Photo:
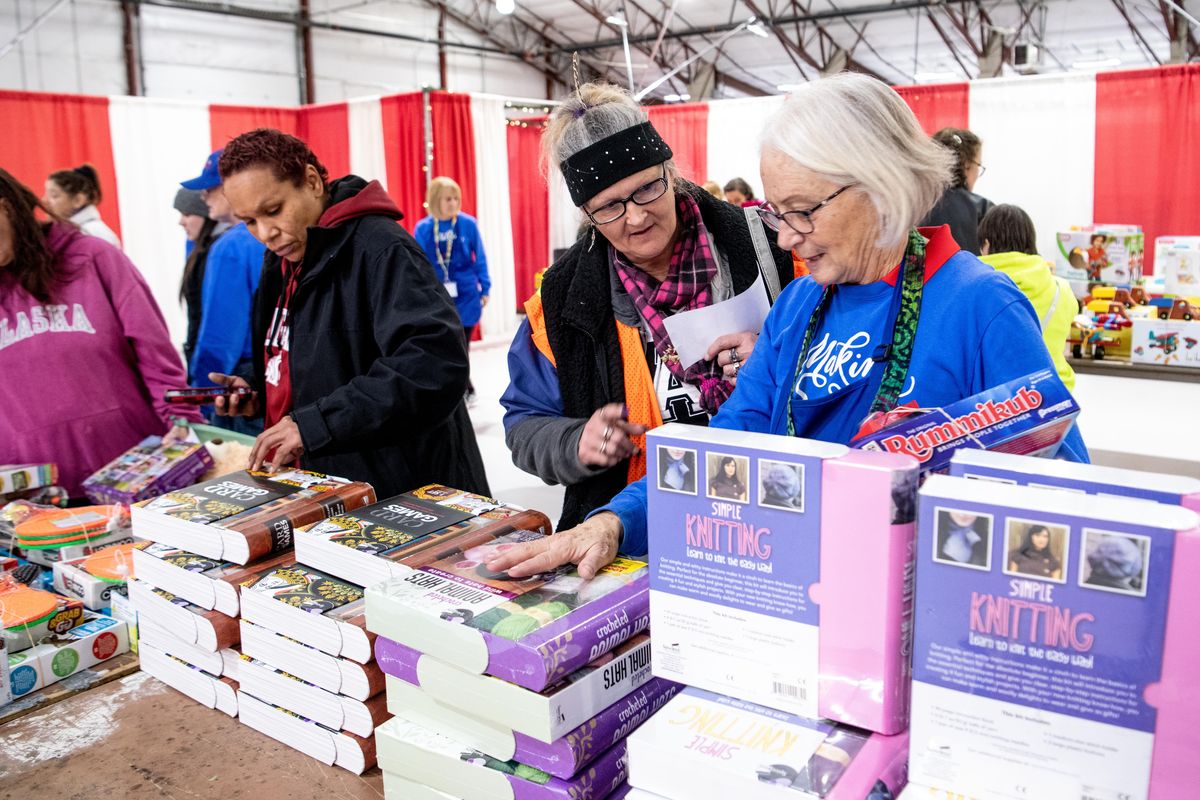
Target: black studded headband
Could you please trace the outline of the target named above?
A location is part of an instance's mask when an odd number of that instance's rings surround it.
[[[579,207],[596,195],[621,180],[640,171],[667,161],[674,155],[671,150],[649,121],[639,125],[625,129],[583,149],[561,162],[560,166],[574,204]]]

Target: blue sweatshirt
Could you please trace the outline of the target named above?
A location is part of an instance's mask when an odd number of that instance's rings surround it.
[[[232,374],[238,362],[252,357],[251,315],[254,297],[262,272],[265,248],[249,231],[244,223],[239,223],[221,235],[209,250],[201,293],[202,318],[189,371],[196,386],[212,386],[208,372]]]
[[[786,406],[795,398],[794,419],[796,436],[845,444],[856,434],[874,399],[872,372],[885,366],[870,359],[877,346],[891,342],[887,326],[896,277],[895,273],[873,284],[838,286],[816,333],[798,382],[793,383],[806,325],[818,302],[822,288],[809,276],[788,285],[770,312],[749,361],[740,372],[736,390],[710,423],[713,427],[787,435]],[[958,250],[946,226],[921,231],[930,241],[927,247],[926,278],[918,327],[906,385],[898,403],[914,402],[921,408],[942,406],[1042,369],[1054,368],[1041,334],[1038,318],[1026,297],[1007,276],[992,269],[970,253]],[[639,556],[647,552],[645,478],[628,486],[600,511],[613,511],[625,526],[621,552]],[[1059,452],[1059,458],[1087,463],[1088,455],[1077,427],[1073,427]]]
[[[418,222],[413,236],[422,247],[442,282],[453,282],[458,290],[455,301],[463,326],[470,327],[478,324],[482,313],[481,297],[489,295],[491,283],[488,271],[486,255],[475,217],[460,212],[452,222],[438,221],[437,243],[434,239],[434,220],[430,215]],[[448,274],[438,261],[439,249],[443,260],[449,251],[450,257]]]

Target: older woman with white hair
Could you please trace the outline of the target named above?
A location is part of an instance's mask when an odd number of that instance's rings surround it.
[[[755,358],[741,371],[737,389],[712,422],[714,427],[799,436],[849,444],[868,417],[903,404],[939,407],[1041,369],[1053,369],[1033,308],[1012,281],[960,249],[945,226],[918,230],[914,226],[941,195],[950,175],[949,155],[924,134],[910,109],[890,87],[864,75],[844,74],[805,85],[774,115],[763,132],[761,170],[768,204],[759,210],[766,224],[778,231],[778,245],[805,259],[812,274],[790,284],[771,311],[755,347]],[[487,566],[520,576],[572,561],[587,575],[622,551],[634,555],[647,552],[645,481],[633,484],[576,528],[536,544],[514,548]],[[1077,430],[1071,432],[1061,454],[1075,461],[1088,459]]]

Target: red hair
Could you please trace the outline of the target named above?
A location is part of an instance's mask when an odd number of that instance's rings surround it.
[[[232,140],[225,148],[219,162],[219,172],[223,181],[235,174],[250,168],[260,166],[269,168],[278,181],[290,181],[296,187],[303,185],[307,166],[313,165],[325,185],[329,182],[328,171],[308,146],[302,140],[274,129],[260,128],[240,135]]]

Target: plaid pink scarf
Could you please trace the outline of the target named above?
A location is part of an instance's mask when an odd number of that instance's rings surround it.
[[[658,357],[678,380],[694,385],[699,389],[701,409],[714,415],[733,390],[733,386],[723,378],[723,368],[713,360],[702,360],[687,368],[679,363],[663,321],[665,317],[677,312],[706,307],[712,303],[711,283],[718,269],[696,201],[688,195],[681,193],[677,195],[679,235],[674,247],[667,276],[662,282],[633,266],[614,248],[610,248],[612,263],[622,284],[649,328]]]

